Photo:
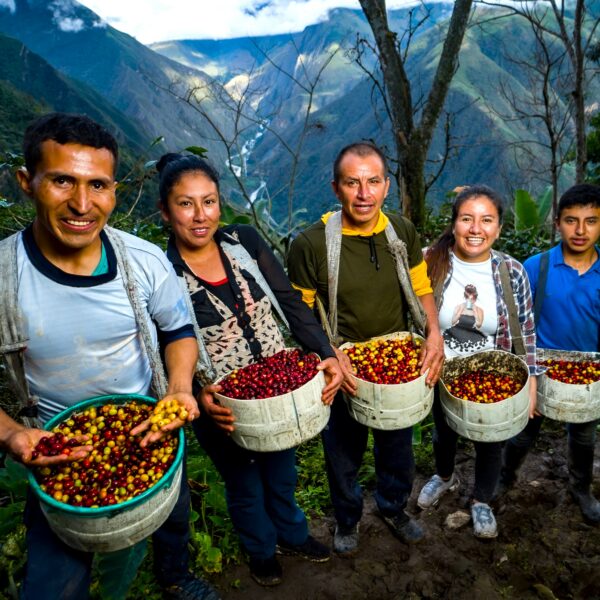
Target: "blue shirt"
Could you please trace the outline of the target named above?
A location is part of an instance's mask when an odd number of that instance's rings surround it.
[[[591,267],[582,275],[575,269],[565,263],[561,243],[550,250],[547,278],[544,299],[537,326],[537,345],[542,348],[582,351],[600,351],[600,249],[595,247],[599,257]],[[524,266],[529,276],[533,298],[536,296],[541,254],[526,259]]]

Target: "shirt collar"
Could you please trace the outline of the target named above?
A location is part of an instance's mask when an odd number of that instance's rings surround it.
[[[378,221],[373,230],[366,234],[364,232],[347,227],[342,227],[342,235],[351,236],[361,236],[366,237],[374,235],[383,232],[386,228],[389,222],[389,218],[380,210]],[[330,217],[335,214],[332,210],[331,212],[325,213],[321,218],[322,222],[326,224]]]
[[[573,268],[565,262],[563,253],[562,242],[551,249],[551,256],[553,259],[553,265],[564,265],[570,268]],[[597,255],[597,260],[593,263],[588,271],[596,271],[600,272],[600,247],[596,245],[595,247]]]

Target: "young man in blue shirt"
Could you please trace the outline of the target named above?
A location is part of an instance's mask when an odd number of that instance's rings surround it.
[[[580,184],[572,187],[560,197],[556,226],[562,238],[561,243],[548,251],[546,268],[542,269],[542,253],[531,257],[524,264],[530,280],[533,297],[543,293],[541,309],[536,317],[537,345],[541,348],[589,352],[600,352],[600,250],[597,244],[600,237],[600,185]],[[567,423],[569,451],[569,490],[586,520],[593,523],[600,523],[600,503],[591,492],[596,430],[600,419],[585,423]],[[538,415],[531,420],[522,432],[507,442],[504,451],[501,485],[506,489],[514,483],[517,469],[539,433],[543,417]],[[547,269],[545,285],[540,272]]]

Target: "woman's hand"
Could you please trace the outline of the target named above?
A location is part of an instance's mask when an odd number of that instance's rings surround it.
[[[347,355],[337,348],[334,348],[338,362],[342,371],[343,379],[341,389],[346,393],[352,396],[356,395],[357,385],[353,377],[355,372]]]
[[[225,432],[230,433],[235,429],[233,425],[235,418],[231,410],[216,403],[214,398],[214,394],[221,391],[222,387],[219,385],[211,384],[203,387],[198,397],[201,409],[204,413],[211,417],[216,425]]]
[[[438,329],[436,331],[428,334],[422,347],[419,359],[420,373],[422,374],[429,370],[426,380],[426,384],[430,387],[434,386],[440,378],[444,361],[444,341]]]
[[[32,453],[39,441],[45,437],[52,437],[52,433],[43,430],[23,427],[15,431],[7,440],[7,448],[11,455],[17,460],[28,466],[40,467],[75,461],[85,458],[93,448],[91,445],[87,445],[88,436],[85,435],[77,436],[77,440],[81,442],[81,446],[74,447],[69,449],[69,454],[62,454],[55,456],[40,456],[32,461]]]
[[[326,405],[330,405],[333,401],[344,379],[344,374],[337,358],[329,357],[317,365],[317,370],[324,371],[325,379],[327,384],[322,391],[322,402]]]
[[[529,418],[532,419],[537,416],[541,416],[541,413],[536,409],[537,401],[537,376],[530,376],[529,401]]]
[[[131,430],[131,435],[136,435],[146,432],[139,445],[143,447],[161,439],[167,433],[183,426],[186,422],[190,422],[200,415],[198,405],[193,395],[187,391],[168,394],[158,402],[153,412],[155,413],[163,408],[168,404],[176,402],[179,407],[185,409],[186,414],[184,418],[179,415],[173,420],[156,431],[148,431],[152,425],[151,420],[152,416],[141,423]]]

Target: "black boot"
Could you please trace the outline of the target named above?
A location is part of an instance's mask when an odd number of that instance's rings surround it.
[[[502,456],[502,467],[496,496],[501,496],[510,490],[516,481],[516,473],[522,463],[530,447],[517,446],[510,440],[504,445]]]
[[[591,492],[591,488],[594,456],[594,446],[582,445],[574,442],[570,442],[569,447],[569,490],[574,499],[579,505],[582,514],[587,521],[593,524],[600,524],[600,502],[595,498]]]

